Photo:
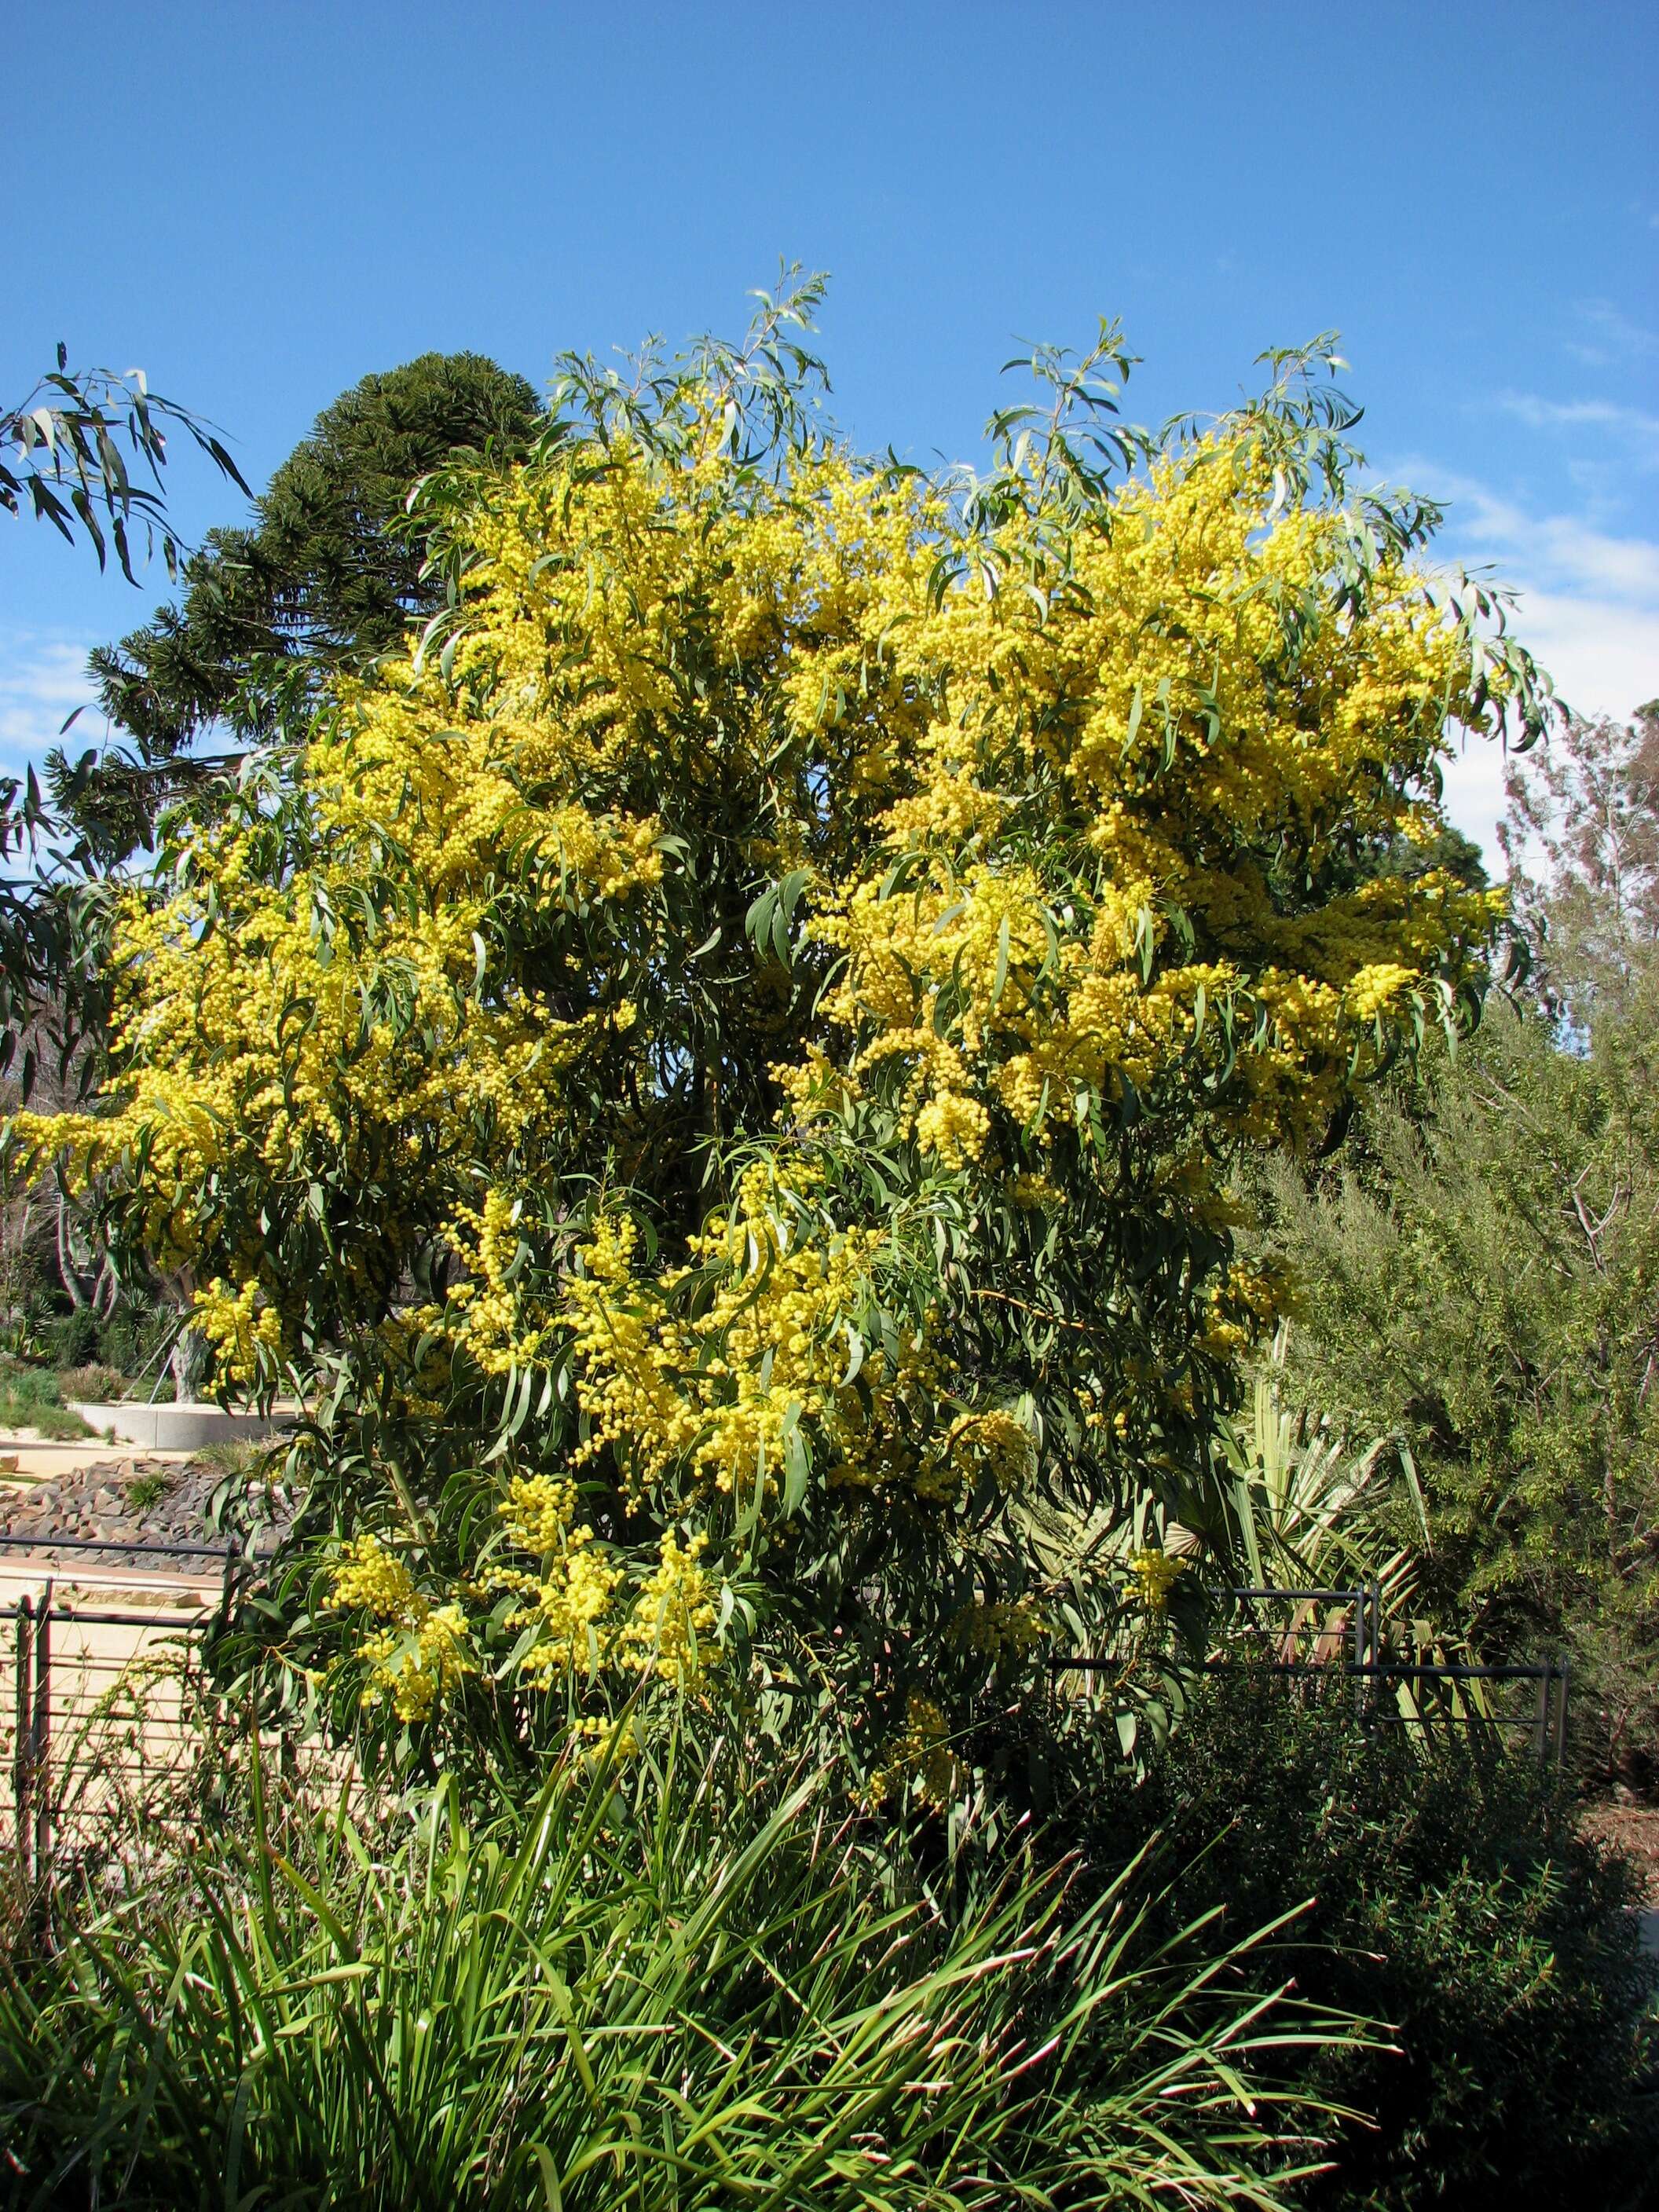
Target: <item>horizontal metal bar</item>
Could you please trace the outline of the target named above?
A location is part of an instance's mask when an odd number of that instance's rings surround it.
[[[1555,1678],[1559,1669],[1547,1664],[1500,1666],[1420,1665],[1407,1662],[1383,1662],[1357,1665],[1335,1656],[1329,1661],[1277,1661],[1257,1665],[1256,1671],[1299,1674],[1326,1678],[1376,1678],[1455,1682],[1481,1680],[1540,1680]],[[1121,1658],[1074,1656],[1050,1660],[1051,1673],[1113,1671],[1127,1663]],[[1202,1671],[1220,1671],[1236,1663],[1224,1657],[1212,1657],[1200,1662]]]
[[[75,1550],[118,1551],[147,1556],[198,1556],[222,1561],[228,1553],[238,1559],[250,1557],[255,1564],[263,1564],[276,1555],[272,1553],[246,1555],[235,1551],[233,1539],[213,1544],[182,1542],[170,1543],[119,1538],[80,1538],[44,1535],[16,1535],[0,1534],[0,1547],[32,1549],[36,1551]]]
[[[92,1621],[103,1628],[167,1628],[177,1635],[197,1635],[206,1622],[206,1609],[192,1620],[170,1621],[152,1613],[89,1613],[80,1606],[60,1606],[55,1598],[50,1610],[54,1629],[79,1621]],[[7,1620],[19,1609],[12,1605],[0,1608],[0,1620]]]
[[[1550,1664],[1502,1666],[1418,1665],[1407,1662],[1382,1662],[1354,1668],[1347,1670],[1356,1674],[1456,1681],[1475,1680],[1539,1680],[1554,1678],[1559,1670]]]
[[[1356,1601],[1366,1594],[1361,1589],[1303,1589],[1235,1587],[1224,1589],[1219,1595],[1242,1600],[1251,1600],[1272,1598],[1304,1601],[1323,1600],[1333,1602]]]
[[[1440,1711],[1415,1718],[1395,1712],[1382,1712],[1369,1717],[1372,1725],[1411,1727],[1423,1725],[1425,1721],[1435,1726],[1460,1725],[1474,1728],[1504,1727],[1536,1729],[1535,1714],[1515,1715],[1465,1713],[1460,1714]]]

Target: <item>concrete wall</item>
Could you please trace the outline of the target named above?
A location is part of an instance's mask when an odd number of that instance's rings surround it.
[[[117,1439],[157,1450],[192,1449],[209,1443],[234,1441],[258,1441],[274,1433],[293,1419],[293,1409],[278,1407],[268,1414],[226,1410],[210,1403],[131,1401],[104,1403],[76,1401],[70,1407],[100,1436],[112,1431]]]

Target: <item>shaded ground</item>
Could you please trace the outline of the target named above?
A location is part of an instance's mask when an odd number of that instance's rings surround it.
[[[1635,1864],[1645,1885],[1645,1905],[1650,1912],[1659,1911],[1659,1808],[1613,1803],[1586,1808],[1579,1824],[1585,1832],[1620,1850]]]

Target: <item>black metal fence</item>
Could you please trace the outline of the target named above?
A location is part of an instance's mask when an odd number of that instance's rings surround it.
[[[1241,1666],[1322,1695],[1334,1690],[1352,1697],[1357,1714],[1370,1727],[1400,1726],[1420,1732],[1519,1738],[1542,1768],[1562,1766],[1566,1752],[1571,1675],[1567,1661],[1547,1657],[1530,1663],[1489,1666],[1415,1650],[1391,1651],[1385,1639],[1381,1589],[1376,1583],[1346,1589],[1237,1587],[1217,1594],[1233,1607],[1222,1649],[1204,1661],[1206,1671],[1218,1672]],[[1124,1665],[1120,1656],[1067,1656],[1053,1662],[1054,1675],[1111,1674]]]
[[[210,1753],[216,1729],[199,1660],[202,1637],[231,1603],[240,1558],[234,1547],[0,1538],[0,1547],[40,1554],[73,1553],[100,1582],[99,1566],[113,1559],[109,1578],[147,1569],[151,1579],[88,1596],[67,1593],[49,1572],[38,1592],[24,1592],[0,1608],[0,1739],[7,1738],[9,1804],[0,1804],[0,1842],[9,1845],[15,1870],[28,1886],[45,1881],[60,1850],[86,1850],[114,1826],[149,1819]]]
[[[64,1595],[52,1578],[0,1609],[0,1736],[9,1735],[9,1806],[0,1804],[0,1838],[27,1883],[45,1881],[60,1850],[84,1852],[118,1824],[125,1834],[178,1798],[180,1786],[224,1751],[225,1716],[218,1711],[199,1664],[202,1638],[234,1602],[242,1559],[233,1546],[115,1544],[64,1538],[33,1549],[116,1555],[198,1589],[193,1607]],[[1541,1765],[1560,1765],[1566,1747],[1570,1678],[1565,1662],[1487,1667],[1386,1649],[1380,1590],[1374,1584],[1344,1589],[1238,1588],[1223,1594],[1233,1607],[1223,1648],[1205,1662],[1212,1670],[1244,1665],[1313,1694],[1350,1694],[1366,1725],[1520,1733]],[[1125,1662],[1106,1655],[1056,1659],[1055,1676],[1111,1674]],[[191,1559],[205,1571],[192,1577],[181,1567]]]

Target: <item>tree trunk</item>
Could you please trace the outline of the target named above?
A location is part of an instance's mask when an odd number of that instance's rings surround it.
[[[175,1401],[181,1402],[194,1401],[206,1377],[210,1348],[206,1338],[198,1330],[186,1325],[179,1332],[168,1360],[174,1383]]]

